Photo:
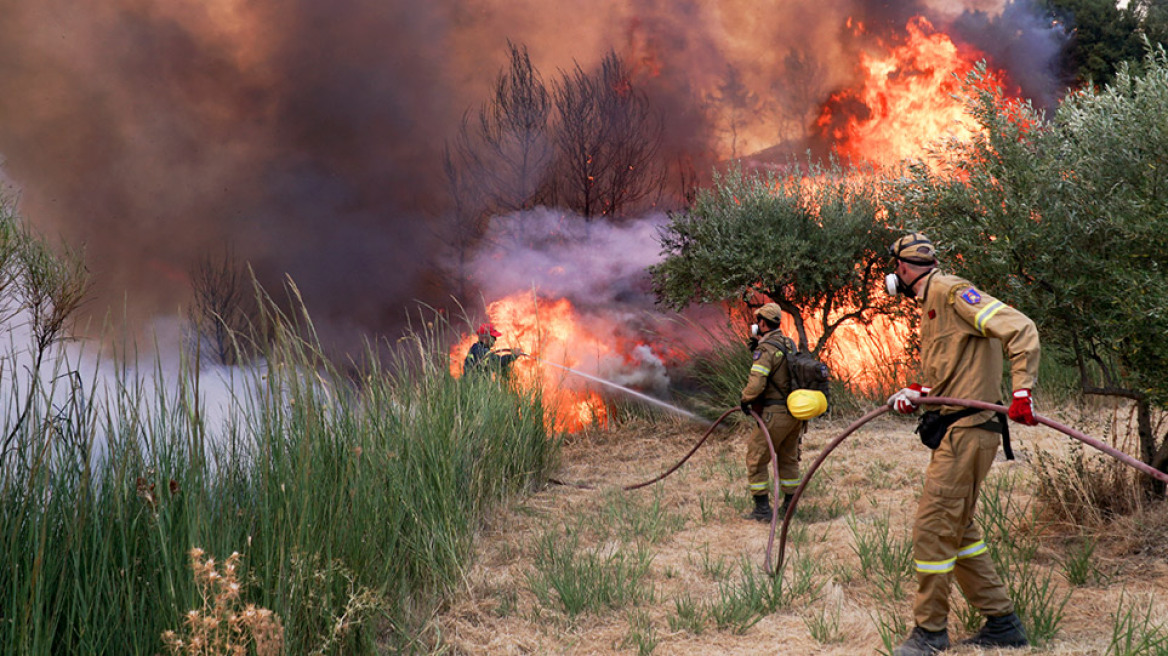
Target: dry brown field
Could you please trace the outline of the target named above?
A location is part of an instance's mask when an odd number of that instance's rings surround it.
[[[812,589],[747,622],[718,624],[708,611],[745,580],[762,581],[769,526],[740,518],[749,507],[743,462],[747,427],[741,424],[715,433],[684,467],[651,488],[625,492],[619,487],[653,478],[683,456],[705,428],[689,421],[632,422],[617,428],[572,436],[566,443],[557,479],[596,486],[592,491],[552,483],[492,514],[476,539],[476,557],[467,566],[463,586],[431,622],[432,649],[450,654],[885,654],[889,636],[911,626],[911,603],[916,577],[906,570],[902,580],[882,579],[861,564],[857,539],[870,539],[885,527],[889,547],[906,545],[929,451],[917,441],[911,420],[884,415],[859,430],[831,455],[810,487],[793,526],[787,580],[797,567],[813,581]],[[1039,580],[1049,581],[1053,605],[1065,600],[1057,632],[1041,646],[1000,652],[1081,655],[1108,653],[1117,608],[1145,614],[1151,625],[1168,626],[1168,505],[1152,504],[1134,516],[1113,518],[1094,527],[1075,527],[1047,519],[1035,494],[1036,454],[1058,456],[1070,453],[1072,440],[1046,427],[1013,426],[1016,461],[1006,462],[1000,454],[987,482],[1005,506],[1019,539],[1035,546],[1030,561]],[[567,612],[555,593],[538,593],[540,547],[562,548],[568,556],[597,555],[599,563],[617,553],[650,559],[634,599],[593,610]],[[1125,421],[1122,412],[1099,408],[1055,413],[1052,417],[1098,436]],[[802,449],[803,469],[848,422],[819,419],[812,422]],[[954,642],[969,635],[974,618],[954,588],[950,630]],[[1094,545],[1085,582],[1072,586],[1069,571],[1076,562],[1082,569],[1084,544]],[[956,656],[998,652],[965,647],[948,651]]]

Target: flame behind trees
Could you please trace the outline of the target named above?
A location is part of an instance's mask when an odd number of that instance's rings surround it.
[[[883,292],[882,279],[888,267],[887,247],[898,233],[874,220],[880,213],[881,195],[872,176],[812,168],[805,177],[797,173],[777,179],[735,171],[716,179],[712,188],[703,192],[689,212],[676,214],[660,234],[665,258],[649,270],[660,301],[678,310],[692,303],[718,302],[736,298],[751,302],[757,293],[779,304],[792,319],[801,349],[819,353],[841,326],[852,322],[867,325],[880,314],[895,313],[895,306]],[[820,323],[812,332],[804,323],[814,317]],[[818,337],[816,344],[809,344],[809,333]]]
[[[896,197],[901,218],[922,228],[958,256],[948,258],[955,269],[1030,315],[1038,324],[1047,352],[1079,369],[1081,392],[1129,398],[1136,403],[1141,459],[1162,471],[1168,471],[1168,435],[1155,436],[1151,407],[1168,407],[1168,330],[1168,198],[1168,133],[1163,122],[1168,113],[1168,54],[1160,47],[1144,61],[1144,73],[1137,75],[1122,67],[1113,84],[1100,91],[1086,88],[1066,98],[1049,124],[1027,104],[1002,101],[1000,94],[982,84],[985,72],[975,71],[966,87],[970,108],[985,132],[971,142],[950,144],[947,169],[936,171],[916,166]]]
[[[624,211],[660,192],[664,181],[664,172],[655,158],[662,139],[663,126],[660,115],[653,110],[645,93],[637,87],[629,69],[615,52],[610,51],[604,58],[597,73],[588,73],[577,65],[574,70],[563,74],[556,85],[554,95],[559,121],[554,132],[559,168],[559,200],[588,219],[597,216],[619,217]]]

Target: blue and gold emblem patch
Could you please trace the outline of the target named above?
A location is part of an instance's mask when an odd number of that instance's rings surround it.
[[[972,305],[975,305],[981,301],[981,295],[975,288],[971,287],[961,294],[961,298],[968,303]]]

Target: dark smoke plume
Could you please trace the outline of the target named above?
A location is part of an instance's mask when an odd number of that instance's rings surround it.
[[[20,188],[22,212],[43,232],[84,248],[100,294],[93,312],[126,312],[137,321],[174,312],[190,298],[188,273],[201,258],[228,249],[253,265],[264,284],[277,290],[286,275],[295,280],[323,334],[352,345],[357,334],[394,331],[416,299],[440,304],[446,297],[441,253],[450,234],[441,166],[444,143],[455,134],[464,112],[482,102],[505,60],[507,39],[524,44],[548,79],[577,64],[592,68],[610,48],[625,58],[666,120],[662,158],[688,164],[702,174],[725,153],[717,143],[722,116],[707,97],[732,66],[758,95],[769,99],[784,88],[785,63],[794,52],[815,59],[815,87],[825,92],[847,82],[853,70],[855,46],[841,41],[842,25],[852,15],[879,29],[896,30],[915,12],[955,20],[966,9],[1001,11],[987,2],[888,2],[841,0],[567,2],[480,0],[409,2],[402,0],[111,0],[100,2],[0,0],[0,147],[5,177]],[[769,103],[743,128],[742,141],[759,150],[793,137],[778,104]],[[1048,63],[1014,55],[1006,63],[1042,73]],[[977,23],[961,23],[973,41]]]

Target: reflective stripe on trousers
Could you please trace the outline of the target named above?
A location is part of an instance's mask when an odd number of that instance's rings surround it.
[[[938,631],[946,628],[950,606],[949,599],[951,581],[955,579],[971,605],[986,615],[997,616],[1014,612],[1014,607],[994,567],[986,545],[973,518],[978,493],[996,455],[1000,439],[999,434],[977,428],[953,427],[932,454],[913,529],[913,555],[918,577],[918,590],[914,603],[914,617],[917,625],[927,630]]]

